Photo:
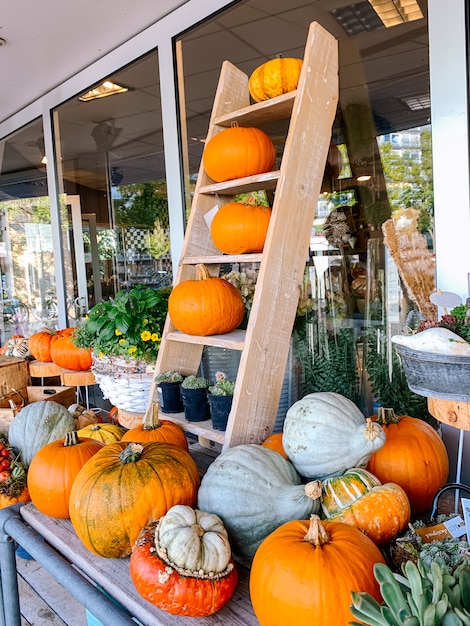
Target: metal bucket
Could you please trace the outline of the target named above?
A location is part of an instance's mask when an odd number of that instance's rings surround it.
[[[470,402],[470,356],[451,356],[413,350],[400,344],[394,344],[395,349],[401,360],[410,390],[417,394],[422,396],[461,402]]]

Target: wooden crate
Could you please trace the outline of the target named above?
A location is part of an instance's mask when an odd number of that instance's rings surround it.
[[[11,390],[16,389],[20,390],[25,388],[31,384],[28,363],[26,360],[10,356],[0,355],[0,396],[8,394]]]
[[[8,435],[9,426],[14,417],[21,409],[23,403],[25,405],[40,401],[54,401],[62,405],[67,408],[71,405],[76,402],[76,391],[74,387],[70,387],[60,386],[56,387],[52,386],[27,386],[19,393],[12,393],[9,398],[0,399],[0,430],[3,434]]]

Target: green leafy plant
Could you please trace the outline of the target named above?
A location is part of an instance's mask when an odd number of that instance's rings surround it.
[[[150,363],[154,362],[157,356],[168,308],[169,288],[157,290],[142,285],[138,285],[129,290],[120,290],[113,299],[98,303],[89,311],[82,326],[76,329],[74,336],[74,343],[79,347],[92,348],[96,356],[122,357],[129,359],[135,359]]]
[[[234,392],[235,382],[229,380],[224,372],[217,371],[215,375],[216,381],[214,385],[209,386],[208,390],[212,395],[223,396],[232,396]]]

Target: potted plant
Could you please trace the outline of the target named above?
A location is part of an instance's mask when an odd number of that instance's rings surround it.
[[[145,413],[148,403],[148,397],[152,381],[151,370],[157,356],[168,308],[168,298],[171,290],[167,288],[158,290],[142,285],[138,285],[128,290],[124,289],[117,292],[115,297],[97,304],[90,309],[83,324],[74,331],[74,342],[77,347],[93,348],[93,362],[91,368],[104,396],[115,406],[123,411],[134,413]]]
[[[228,379],[224,372],[218,371],[215,375],[216,380],[214,385],[209,386],[208,391],[208,399],[213,427],[216,430],[225,431],[232,404],[235,382]]]
[[[205,378],[194,375],[190,375],[185,378],[181,384],[181,394],[183,402],[185,416],[188,421],[193,422],[198,422],[208,420],[210,415],[207,393],[210,382]]]
[[[184,378],[181,373],[171,370],[158,374],[155,378],[160,396],[160,404],[161,410],[165,413],[181,413],[184,409],[181,394],[181,384]]]

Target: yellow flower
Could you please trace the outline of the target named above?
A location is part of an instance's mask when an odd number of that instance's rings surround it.
[[[115,335],[118,336],[122,335],[123,334],[119,329],[115,329]]]
[[[153,342],[157,342],[161,340],[161,339],[158,333],[153,333],[151,336],[152,343]]]
[[[147,330],[141,333],[141,338],[144,342],[148,341],[151,337],[151,333]]]
[[[119,345],[125,345],[127,343],[125,339],[120,339],[119,341]]]
[[[135,353],[137,351],[137,347],[136,346],[132,346],[128,349],[128,353],[131,354]]]
[[[104,355],[103,352],[100,351],[99,354],[99,358],[103,358]]]

